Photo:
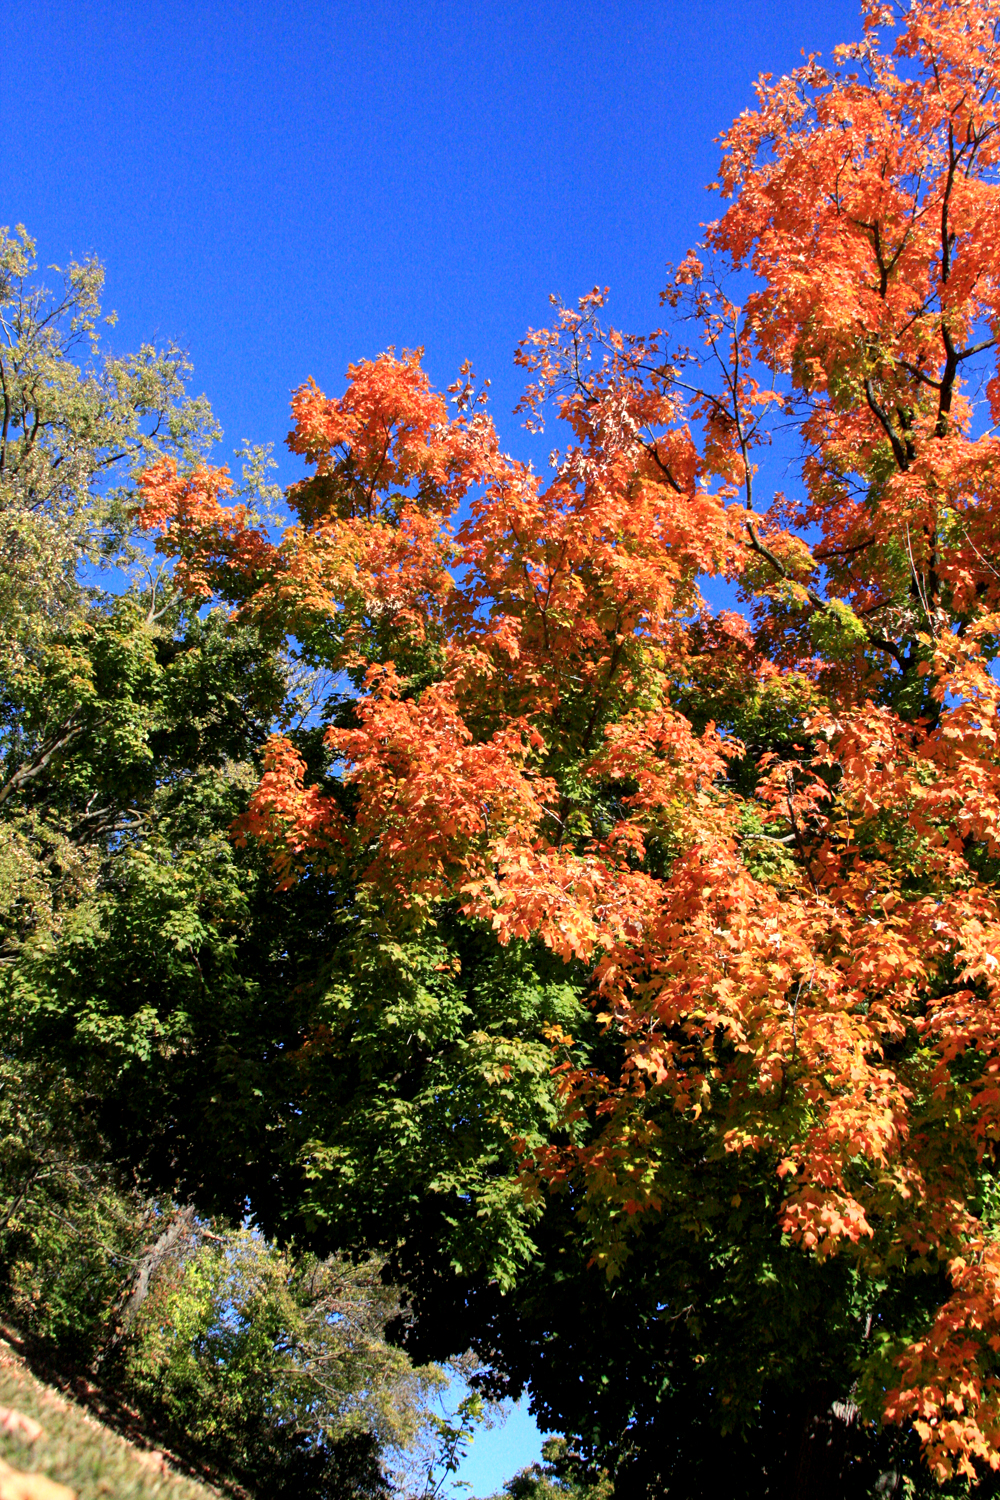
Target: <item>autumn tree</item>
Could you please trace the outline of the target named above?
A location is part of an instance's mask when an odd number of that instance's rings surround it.
[[[563,445],[550,480],[504,452],[468,369],[446,399],[431,390],[416,353],[359,362],[333,399],[308,382],[294,397],[291,443],[310,471],[287,495],[293,522],[276,537],[237,499],[227,472],[169,453],[144,471],[140,512],[191,607],[223,600],[240,630],[284,640],[321,682],[319,711],[271,737],[231,858],[267,863],[278,909],[296,914],[279,942],[255,948],[264,993],[291,998],[296,1039],[254,1053],[272,1169],[260,1175],[261,1209],[319,1236],[385,1246],[427,1295],[459,1272],[497,1362],[531,1382],[553,1424],[581,1433],[580,1380],[607,1421],[588,1446],[636,1450],[631,1493],[683,1489],[725,1433],[746,1434],[753,1460],[744,1493],[884,1493],[913,1475],[959,1488],[1000,1468],[1000,1273],[995,1156],[1000,1117],[1000,989],[997,490],[1000,65],[997,0],[918,0],[905,11],[865,0],[862,40],[759,86],[757,102],[723,137],[722,216],[667,281],[665,329],[641,338],[606,327],[598,291],[521,345],[529,424],[555,416]],[[792,493],[767,493],[762,455],[792,431],[801,446]],[[613,1348],[617,1326],[634,1386],[601,1390],[586,1353]],[[195,1173],[197,1127],[181,1091],[173,1097],[174,1158]],[[102,1003],[113,1016],[137,950],[120,943]],[[704,578],[728,579],[743,609],[710,609]],[[169,993],[145,961],[150,1033]],[[85,1012],[77,952],[63,990]],[[192,1009],[212,1027],[190,963]],[[41,957],[20,969],[46,994]],[[574,1287],[601,1316],[581,1324]]]

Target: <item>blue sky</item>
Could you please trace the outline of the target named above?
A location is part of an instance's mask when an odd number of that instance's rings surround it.
[[[655,327],[665,262],[680,259],[718,209],[704,189],[719,165],[713,138],[751,101],[750,82],[761,71],[779,73],[799,62],[801,48],[823,52],[860,32],[854,0],[635,0],[503,0],[259,4],[25,0],[7,37],[0,117],[6,149],[0,223],[23,222],[37,239],[43,265],[96,252],[108,267],[106,303],[121,315],[111,341],[122,350],[145,338],[174,338],[191,350],[197,390],[207,393],[226,433],[219,458],[229,458],[241,439],[281,442],[288,428],[288,393],[310,375],[334,394],[349,363],[387,348],[423,345],[432,379],[445,386],[466,357],[492,382],[494,412],[505,447],[528,456],[532,445],[509,412],[520,390],[511,351],[526,328],[546,321],[550,291],[572,299],[596,284],[611,286],[610,319],[636,331]],[[485,1495],[538,1450],[532,1423],[519,1420],[480,1439],[470,1481]]]
[[[749,101],[752,77],[796,65],[801,48],[824,50],[859,31],[854,0],[712,0],[641,0],[629,5],[589,0],[430,0],[255,4],[28,0],[7,48],[0,108],[7,155],[0,223],[25,222],[46,264],[96,251],[108,266],[107,303],[121,314],[113,339],[122,348],[152,334],[183,341],[225,430],[225,457],[243,437],[280,443],[288,429],[288,392],[309,375],[334,391],[348,363],[386,348],[423,345],[432,378],[446,385],[466,356],[492,381],[496,416],[508,448],[528,443],[509,413],[520,388],[510,355],[522,332],[547,320],[550,291],[574,298],[597,283],[611,286],[610,315],[617,324],[643,330],[656,324],[664,263],[681,257],[717,208],[703,190],[719,163],[713,139]]]

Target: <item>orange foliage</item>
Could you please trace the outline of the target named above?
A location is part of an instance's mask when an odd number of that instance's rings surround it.
[[[589,1144],[535,1155],[532,1170],[556,1184],[572,1172],[624,1213],[657,1202],[643,1156],[650,1101],[717,1121],[727,1149],[773,1162],[784,1186],[782,1225],[809,1253],[855,1256],[863,1267],[945,1265],[953,1290],[929,1328],[897,1353],[898,1383],[884,1401],[888,1420],[914,1420],[938,1476],[1000,1466],[1000,1238],[976,1191],[1000,1141],[1000,691],[993,668],[1000,638],[1000,450],[962,377],[981,368],[998,420],[1000,304],[1000,0],[914,0],[888,56],[878,37],[893,8],[867,1],[863,41],[758,86],[758,102],[726,134],[720,185],[730,204],[663,296],[696,349],[604,329],[598,290],[521,345],[528,424],[540,429],[550,402],[571,438],[550,483],[505,454],[464,370],[452,416],[410,353],[353,366],[345,396],[331,401],[310,382],[294,396],[292,446],[315,470],[290,496],[298,520],[276,545],[223,504],[225,475],[156,468],[145,477],[143,513],[189,589],[215,592],[305,638],[321,624],[325,665],[353,672],[361,693],[353,726],[326,730],[331,775],[320,789],[289,741],[277,739],[240,835],[269,843],[282,881],[308,868],[340,869],[404,924],[423,921],[446,899],[506,940],[529,937],[591,967],[595,1001],[624,1044],[620,1080],[563,1068],[567,1110],[594,1108],[598,1127]],[[747,754],[733,731],[683,715],[700,694],[720,724],[769,694],[794,729],[785,747],[761,753],[750,781],[730,773]],[[797,423],[805,449],[802,498],[756,509],[756,458],[778,421]],[[755,619],[708,612],[697,583],[707,573],[738,581]],[[725,265],[754,275],[742,306],[722,286]]]

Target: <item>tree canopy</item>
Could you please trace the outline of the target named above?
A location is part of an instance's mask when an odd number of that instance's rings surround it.
[[[0,529],[7,557],[0,627],[0,973],[5,1039],[0,1064],[0,1284],[4,1320],[65,1375],[96,1380],[117,1417],[180,1447],[187,1461],[230,1484],[250,1480],[268,1494],[388,1496],[390,1470],[420,1471],[422,1448],[434,1459],[438,1395],[447,1378],[437,1366],[418,1369],[385,1332],[403,1313],[378,1260],[321,1258],[243,1227],[248,1181],[268,1174],[249,1142],[266,1139],[260,1091],[242,1059],[262,1035],[278,1050],[285,1036],[239,963],[256,887],[254,870],[238,869],[228,829],[257,777],[255,754],[292,687],[283,655],[256,632],[190,606],[149,555],[130,518],[138,472],[158,453],[193,462],[216,432],[207,404],[185,395],[186,361],[177,349],[105,356],[99,339],[101,270],[95,262],[68,268],[55,298],[36,279],[31,240],[0,234],[0,381],[5,403],[0,455]],[[193,1139],[204,1165],[191,1189],[205,1213],[175,1198],[182,1145]],[[269,502],[261,453],[248,452],[246,487],[261,507]],[[186,1092],[190,1130],[183,1138],[169,1102]]]
[[[521,343],[525,423],[557,432],[548,476],[505,452],[471,368],[441,395],[411,350],[358,361],[334,398],[309,381],[294,394],[289,448],[306,462],[283,530],[263,517],[260,461],[243,488],[183,440],[143,459],[130,515],[169,563],[170,604],[109,598],[47,630],[9,689],[10,956],[5,999],[28,1051],[57,1058],[92,1091],[118,1161],[212,1213],[251,1209],[267,1234],[357,1255],[379,1253],[414,1314],[400,1335],[417,1358],[476,1348],[492,1391],[529,1389],[545,1422],[582,1443],[581,1470],[524,1475],[524,1494],[615,1482],[621,1493],[694,1493],[725,1454],[743,1454],[742,1493],[877,1494],[938,1483],[957,1493],[1000,1470],[1000,1250],[996,1158],[1000,1118],[1000,762],[998,758],[1000,311],[1000,3],[917,0],[906,9],[863,0],[863,39],[757,85],[757,101],[722,138],[721,215],[667,279],[661,328],[642,336],[614,329],[598,288]],[[794,464],[793,494],[773,490],[771,448]],[[730,607],[708,603],[724,580]]]

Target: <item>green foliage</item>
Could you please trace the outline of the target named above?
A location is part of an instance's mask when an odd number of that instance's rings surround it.
[[[378,1263],[356,1264],[281,1251],[250,1230],[211,1229],[131,1190],[102,1165],[102,1143],[93,1127],[87,1128],[85,1105],[63,1075],[7,1066],[0,1098],[3,1132],[0,1138],[0,1290],[7,1315],[63,1368],[91,1368],[182,1451],[254,1486],[266,1480],[268,1493],[388,1495],[385,1472],[402,1452],[434,1436],[435,1414],[429,1405],[446,1379],[435,1366],[416,1371],[404,1352],[386,1341],[386,1326],[400,1315],[397,1295],[383,1283]],[[187,1227],[166,1254],[159,1254],[163,1230],[179,1223]]]
[[[150,1208],[135,1193],[127,1193],[107,1161],[103,1143],[93,1117],[93,1105],[58,1066],[8,1057],[0,1061],[0,1284],[6,1317],[70,1359],[87,1360],[103,1341],[119,1287],[126,1280],[150,1222]]]
[[[5,671],[28,661],[51,627],[86,605],[78,574],[81,563],[97,564],[128,552],[128,512],[133,478],[144,465],[165,451],[188,459],[203,451],[217,431],[205,398],[188,399],[183,385],[190,368],[182,352],[172,345],[161,351],[146,343],[136,354],[114,355],[102,350],[99,331],[104,270],[94,258],[56,272],[60,284],[55,292],[36,280],[35,244],[20,226],[14,235],[0,229],[0,508],[0,633]]]
[[[447,1492],[444,1487],[452,1480],[452,1488],[468,1488],[466,1482],[453,1480],[473,1441],[476,1427],[483,1422],[485,1414],[481,1395],[473,1391],[462,1397],[454,1413],[442,1415],[431,1413],[431,1420],[436,1446],[428,1469],[421,1500],[430,1500]]]
[[[297,1060],[304,1100],[302,1156],[306,1179],[302,1208],[309,1223],[342,1234],[354,1224],[368,1237],[385,1235],[384,1226],[419,1216],[433,1215],[436,1238],[458,1272],[480,1271],[509,1286],[531,1248],[530,1227],[540,1208],[524,1204],[511,1138],[537,1143],[557,1119],[548,1029],[585,1027],[589,1018],[569,977],[543,953],[519,944],[500,951],[458,921],[405,942],[378,931],[376,922],[343,935],[316,998],[314,1029]]]
[[[184,397],[185,362],[176,349],[105,358],[96,335],[102,272],[96,262],[70,267],[55,299],[33,282],[33,246],[24,234],[0,239],[0,311],[8,341],[0,356],[5,418],[0,453],[0,543],[12,560],[0,602],[0,633],[16,643],[0,664],[0,1005],[6,1042],[0,1065],[0,1286],[8,1316],[57,1364],[96,1371],[102,1384],[201,1457],[266,1494],[385,1495],[391,1458],[430,1434],[429,1400],[444,1378],[386,1342],[385,1325],[403,1315],[376,1262],[329,1261],[202,1218],[165,1251],[185,1197],[241,1222],[249,1198],[283,1224],[261,1184],[286,1197],[300,1165],[298,1063],[309,1008],[288,1000],[300,961],[312,973],[330,924],[275,898],[256,861],[235,849],[229,830],[259,772],[258,750],[277,712],[301,690],[280,655],[251,628],[185,604],[161,575],[143,582],[143,552],[129,536],[133,475],[160,452],[193,460],[215,431],[206,403]],[[252,449],[245,470],[248,498],[267,508],[266,454]],[[117,561],[119,593],[101,591],[93,567]]]
[[[246,1229],[220,1234],[195,1233],[195,1249],[163,1268],[131,1327],[124,1362],[125,1387],[138,1402],[153,1409],[225,1471],[253,1479],[267,1472],[270,1493],[346,1494],[347,1468],[353,1468],[357,1493],[389,1493],[382,1469],[402,1450],[413,1447],[436,1418],[429,1405],[446,1378],[436,1366],[416,1371],[404,1353],[386,1342],[385,1325],[398,1315],[397,1295],[383,1284],[378,1263],[359,1265],[284,1252]]]
[[[507,1481],[501,1495],[494,1496],[493,1500],[555,1500],[611,1500],[613,1491],[610,1479],[604,1471],[595,1470],[565,1438],[555,1437],[547,1440],[542,1447],[543,1463],[533,1463]]]

